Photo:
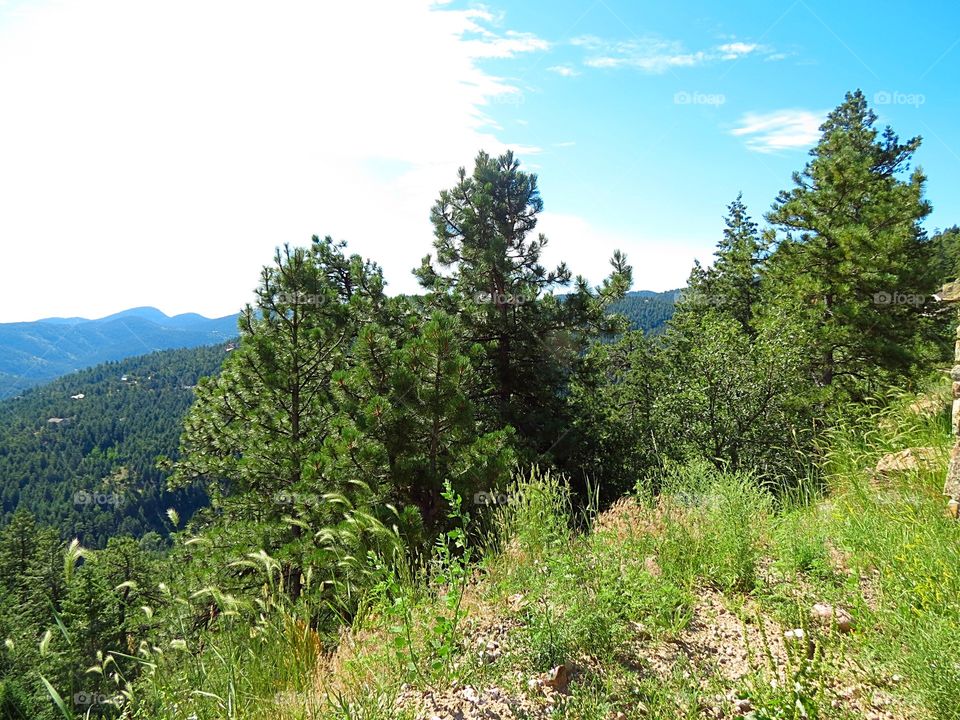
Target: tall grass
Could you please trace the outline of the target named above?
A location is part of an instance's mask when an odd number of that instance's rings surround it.
[[[747,473],[729,473],[721,471],[704,461],[695,461],[685,465],[669,466],[661,482],[662,495],[657,501],[664,522],[657,546],[658,556],[664,571],[689,585],[706,582],[726,591],[748,592],[755,587],[757,567],[762,553],[762,543],[769,525],[773,509],[773,499],[756,478]]]
[[[863,640],[881,661],[899,669],[932,716],[944,720],[960,719],[960,641],[960,524],[944,518],[945,501],[941,493],[951,443],[947,410],[932,414],[916,413],[913,396],[888,397],[869,414],[839,426],[831,432],[825,465],[832,494],[832,511],[827,528],[830,538],[847,553],[856,574],[869,579],[876,607],[873,626]],[[937,459],[933,464],[885,478],[873,478],[869,470],[883,454],[910,447],[933,447]],[[941,406],[946,408],[946,383],[940,382],[930,393],[941,397]]]
[[[534,469],[517,476],[487,519],[486,553],[478,564],[466,512],[452,495],[453,527],[417,567],[375,554],[350,559],[363,565],[365,587],[350,628],[334,639],[312,630],[303,609],[287,603],[275,583],[276,569],[266,555],[248,559],[265,581],[260,596],[239,601],[211,587],[180,596],[170,591],[167,636],[139,648],[144,674],[134,685],[127,715],[130,719],[377,720],[404,716],[393,704],[402,684],[421,689],[488,683],[526,692],[513,669],[533,675],[567,663],[588,669],[556,707],[554,717],[698,717],[704,709],[695,663],[678,660],[670,677],[651,676],[643,655],[651,644],[679,641],[689,626],[700,593],[720,594],[763,633],[764,621],[748,613],[775,611],[791,627],[805,626],[812,597],[846,605],[854,611],[857,632],[851,637],[822,640],[813,659],[792,647],[786,668],[770,668],[770,648],[751,648],[757,666],[736,688],[752,699],[756,717],[844,717],[829,701],[828,677],[848,653],[876,677],[905,676],[897,691],[921,703],[931,719],[960,720],[960,524],[943,519],[940,492],[950,440],[944,415],[920,415],[910,409],[911,398],[885,398],[872,411],[841,422],[822,447],[824,487],[814,480],[779,494],[756,474],[723,472],[706,461],[664,466],[657,497],[641,494],[621,506],[622,523],[589,525],[597,508],[577,511],[563,477]],[[478,660],[463,625],[468,614],[510,616],[515,624],[506,660]],[[910,447],[935,447],[939,461],[928,468],[880,479],[867,472],[883,454]],[[221,611],[209,632],[193,633],[196,609],[205,596]],[[772,590],[761,570],[769,559],[782,574],[781,585]],[[791,682],[771,686],[779,672]]]

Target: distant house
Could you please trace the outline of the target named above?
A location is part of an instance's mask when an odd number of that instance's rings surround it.
[[[64,418],[56,417],[52,417],[47,420],[48,423],[53,424],[59,425],[60,423],[64,422]]]
[[[73,395],[72,394],[71,399],[80,400],[84,399],[85,395],[82,393],[78,393],[80,394]]]

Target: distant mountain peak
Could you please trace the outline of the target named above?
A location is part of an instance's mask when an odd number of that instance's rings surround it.
[[[154,322],[161,323],[170,319],[170,317],[160,310],[151,306],[142,306],[121,311],[98,319],[98,320],[105,321],[130,317],[140,318]]]
[[[0,398],[16,395],[21,390],[72,371],[107,361],[118,360],[156,350],[192,347],[222,343],[238,336],[237,315],[210,319],[196,313],[184,313],[171,317],[155,307],[144,306],[129,309],[93,320],[81,318],[51,318],[30,322],[0,324]]]

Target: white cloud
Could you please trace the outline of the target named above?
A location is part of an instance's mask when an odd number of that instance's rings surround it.
[[[103,315],[132,305],[153,304],[168,312],[231,313],[247,300],[276,244],[306,244],[311,234],[331,234],[384,265],[393,292],[415,288],[409,271],[430,248],[429,209],[439,189],[455,183],[457,166],[470,164],[477,150],[501,151],[512,139],[484,114],[490,103],[520,90],[479,67],[478,59],[544,51],[549,44],[531,34],[489,28],[484,11],[447,9],[425,0],[359,0],[339,4],[297,0],[269,6],[238,0],[148,2],[144,0],[48,0],[0,17],[0,195],[5,201],[0,217],[0,267],[7,269],[0,322],[50,315]],[[522,154],[536,150],[512,145]]]
[[[719,45],[717,49],[721,54],[721,60],[733,60],[746,55],[756,52],[761,46],[753,43],[735,42]]]
[[[735,60],[753,54],[766,54],[772,52],[768,47],[754,43],[730,42],[703,50],[689,51],[678,41],[652,37],[623,41],[612,41],[589,35],[572,39],[570,43],[587,51],[588,55],[584,61],[586,67],[611,69],[622,68],[632,68],[651,74],[660,74],[673,68],[692,67],[714,62]]]
[[[627,41],[609,41],[593,36],[584,36],[572,39],[572,44],[584,48],[590,54],[584,62],[586,66],[596,68],[613,68],[630,67],[654,74],[662,73],[672,67],[695,65],[704,60],[703,53],[692,53],[685,52],[681,43],[652,37]]]
[[[765,113],[746,113],[739,122],[739,126],[731,131],[732,136],[745,137],[747,147],[752,150],[765,153],[791,149],[811,147],[820,137],[819,129],[827,112],[814,112],[806,110],[787,109]]]
[[[550,46],[548,42],[530,33],[520,33],[508,30],[503,36],[497,36],[485,30],[481,35],[482,39],[466,41],[472,56],[478,58],[503,58],[512,57],[519,53],[548,50]]]
[[[559,65],[548,67],[547,70],[555,73],[563,77],[574,77],[580,75],[580,72],[571,66],[566,64],[562,65]]]

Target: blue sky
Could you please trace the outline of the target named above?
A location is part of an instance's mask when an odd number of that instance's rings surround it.
[[[953,3],[882,3],[838,2],[643,3],[603,0],[596,2],[504,3],[505,22],[551,40],[551,50],[497,63],[496,71],[510,77],[523,91],[516,105],[492,108],[491,113],[520,142],[544,148],[531,162],[539,164],[546,206],[577,214],[637,239],[667,237],[698,243],[717,235],[724,207],[740,190],[756,216],[766,211],[778,190],[789,186],[791,171],[801,169],[812,141],[799,131],[793,147],[775,147],[762,132],[735,134],[755,120],[781,113],[776,129],[807,114],[818,118],[841,102],[846,91],[861,87],[881,119],[905,137],[923,135],[924,143],[916,158],[929,176],[928,195],[936,209],[927,225],[948,225],[960,221],[960,98],[957,81],[960,64],[960,5]]]
[[[917,161],[929,175],[930,229],[960,222],[960,130],[956,76],[960,67],[960,7],[954,3],[826,2],[822,0],[658,3],[619,0],[448,2],[425,0],[355,0],[345,3],[293,0],[267,5],[227,0],[0,0],[0,196],[0,266],[7,270],[0,300],[0,322],[69,315],[96,317],[139,304],[223,316],[249,300],[259,272],[279,243],[306,243],[312,234],[331,234],[382,264],[392,291],[416,290],[410,271],[430,249],[429,205],[479,150],[515,149],[526,167],[539,173],[545,208],[540,227],[551,238],[547,261],[565,260],[596,283],[613,248],[625,249],[635,267],[636,287],[661,290],[681,286],[694,259],[710,260],[727,204],[740,192],[758,220],[806,159],[824,114],[854,88],[862,88],[881,119],[903,137],[924,136]]]

